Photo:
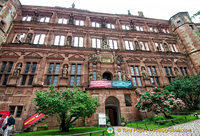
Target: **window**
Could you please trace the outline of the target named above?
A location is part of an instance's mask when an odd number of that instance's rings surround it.
[[[11,74],[12,68],[14,63],[12,62],[3,61],[1,64],[0,75],[0,82],[2,85],[6,85],[9,77]]]
[[[96,68],[96,64],[93,64],[93,67]]]
[[[178,26],[181,26],[182,24],[180,20],[178,21],[177,22]]]
[[[23,18],[22,16],[22,21],[31,21],[32,17],[30,16],[24,16]]]
[[[100,39],[94,38],[92,38],[92,48],[101,48],[101,44]]]
[[[109,47],[112,49],[118,49],[117,40],[109,40]]]
[[[96,77],[96,71],[93,71],[93,80],[94,80],[98,79]]]
[[[48,23],[50,21],[50,17],[41,17],[40,20],[40,22],[43,22]]]
[[[171,83],[171,82],[174,77],[174,75],[171,67],[164,66],[166,67],[164,67],[166,75],[168,79],[169,83]]]
[[[20,33],[22,34],[16,34],[16,35],[13,41],[15,43],[22,43],[23,42],[25,37],[25,33]]]
[[[34,39],[33,44],[44,44],[45,38],[45,34],[36,34]]]
[[[154,66],[148,66],[148,71],[152,85],[155,85],[160,86],[159,78],[156,71],[156,67]]]
[[[193,25],[189,25],[190,29],[193,30],[194,30]]]
[[[9,107],[10,109],[10,114],[14,115],[16,118],[20,118],[22,113],[23,107],[24,106],[11,106]]]
[[[115,25],[110,23],[108,23],[107,26],[108,29],[115,29]]]
[[[58,18],[58,24],[67,24],[67,19],[65,18]]]
[[[70,82],[70,86],[75,86],[73,85],[80,86],[81,82],[81,64],[75,65],[77,64],[72,64],[71,71]],[[94,80],[94,76],[93,74],[93,78]],[[94,72],[93,73],[94,75]]]
[[[83,37],[74,37],[74,47],[83,47]]]
[[[181,72],[183,76],[187,76],[188,75],[187,68],[188,67],[180,67]]]
[[[139,31],[144,31],[143,27],[141,26],[136,26],[136,30]]]
[[[129,25],[122,25],[122,30],[130,30],[130,29]]]
[[[140,77],[139,67],[137,66],[130,66],[132,81],[133,79],[133,85],[136,86],[142,86],[141,75]]]
[[[118,71],[118,80],[122,81],[122,75],[120,71]]]
[[[35,73],[37,66],[37,62],[26,62],[25,68],[23,73],[22,76],[21,85],[32,85],[35,74]]]
[[[59,70],[60,72],[59,68],[60,70],[60,63],[51,63],[50,62],[48,71],[47,76],[47,85],[48,85],[52,84],[56,86],[58,82]]]
[[[92,22],[92,27],[100,28],[98,27],[100,27],[100,23],[94,22]]]
[[[75,20],[75,25],[80,26],[84,26],[84,21],[82,20]]]
[[[2,28],[3,29],[5,25],[5,23],[2,19],[0,22],[0,28]]]
[[[162,43],[154,43],[155,49],[157,51],[163,51],[164,53],[164,49]]]
[[[56,37],[55,35],[54,44],[55,45],[57,45],[64,46],[65,42],[65,36],[61,35],[57,35]]]
[[[131,98],[130,94],[126,94],[124,95],[125,99],[125,102],[126,106],[132,106]]]
[[[125,41],[125,46],[126,50],[134,50],[133,43],[132,41]]]
[[[147,42],[140,42],[141,48],[143,50],[149,51],[149,46]]]
[[[169,47],[170,47],[172,52],[178,52],[177,47],[176,49],[176,44],[170,44]]]

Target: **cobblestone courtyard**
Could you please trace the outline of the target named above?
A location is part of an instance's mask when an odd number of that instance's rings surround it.
[[[180,124],[165,128],[159,130],[162,131],[166,131],[164,132],[160,132],[146,131],[132,128],[128,127],[114,127],[115,135],[116,136],[200,136],[200,120],[194,120],[196,121],[187,122],[189,123]],[[180,132],[166,132],[169,131],[174,131],[176,130]]]

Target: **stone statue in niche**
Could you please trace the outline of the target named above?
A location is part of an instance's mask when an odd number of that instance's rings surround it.
[[[33,21],[37,22],[39,17],[39,12],[38,11],[34,11],[34,14]]]
[[[108,46],[107,40],[104,36],[102,39],[102,45],[101,49],[110,49],[109,44]]]
[[[97,78],[97,80],[101,80],[101,73],[102,72],[98,71]]]
[[[169,51],[168,45],[165,43],[164,42],[164,47],[165,51]]]
[[[75,5],[73,1],[72,8],[75,8]]]
[[[90,57],[90,61],[97,62],[101,61],[100,60],[100,55],[94,54]]]
[[[145,67],[142,67],[141,70],[142,75],[144,79],[149,79],[149,78],[145,69]]]
[[[119,80],[118,72],[116,71],[115,70],[114,77],[115,75],[115,80]]]
[[[67,38],[67,46],[71,46],[72,38],[73,37],[69,36]]]
[[[124,81],[128,80],[126,78],[126,73],[127,72],[123,71],[122,80]]]
[[[138,42],[139,41],[135,41],[135,44],[136,50],[140,50],[140,46]]]
[[[68,72],[68,65],[67,64],[63,66],[62,75],[63,78],[67,78]]]
[[[180,76],[180,74],[177,68],[176,67],[174,68],[175,74],[176,76]]]
[[[131,13],[130,10],[128,10],[128,14],[130,17]]]
[[[32,33],[28,33],[26,40],[26,43],[31,43],[33,35]]]
[[[105,24],[105,20],[103,18],[101,21],[101,26],[102,28],[106,28]]]
[[[130,23],[131,30],[134,30],[134,25],[132,21]]]
[[[91,70],[90,69],[89,75],[89,79],[90,81],[93,80],[93,74]]]
[[[19,77],[22,67],[22,63],[18,63],[14,71],[14,74],[12,74],[16,77]]]
[[[74,19],[73,15],[70,15],[69,22],[70,25],[73,25],[74,23]]]

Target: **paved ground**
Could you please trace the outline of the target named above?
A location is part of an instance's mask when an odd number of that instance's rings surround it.
[[[153,132],[153,129],[152,131],[148,131],[140,129],[136,129],[128,127],[114,127],[115,135],[116,136],[200,136],[200,119],[198,120],[197,120],[189,122],[182,124],[175,125],[170,127],[161,129],[159,131],[161,132]],[[179,131],[177,132],[172,132],[174,131]]]

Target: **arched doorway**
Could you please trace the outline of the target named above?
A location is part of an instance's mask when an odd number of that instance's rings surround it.
[[[118,99],[112,96],[111,96],[107,98],[105,103],[106,115],[106,117],[107,115],[109,119],[108,120],[111,124],[112,126],[116,126],[121,124],[121,121],[120,108]]]
[[[104,72],[106,73],[103,73],[103,80],[112,80],[112,74],[108,72]]]

